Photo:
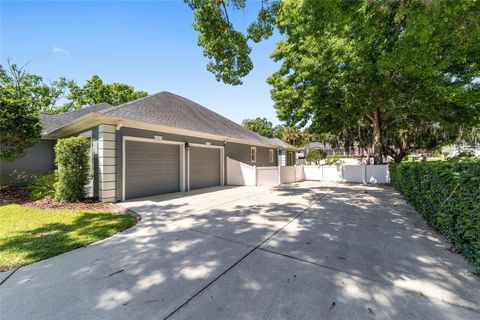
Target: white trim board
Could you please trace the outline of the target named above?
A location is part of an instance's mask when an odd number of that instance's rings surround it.
[[[91,113],[71,123],[52,132],[48,136],[44,136],[44,138],[57,138],[68,135],[99,124],[104,124],[113,125],[119,127],[126,127],[160,132],[180,135],[214,140],[219,141],[243,144],[276,149],[279,149],[279,146],[258,141],[236,138],[201,132],[185,129],[150,123],[142,121],[108,116],[98,113]]]
[[[171,141],[167,140],[163,140],[151,138],[145,138],[129,136],[123,136],[122,139],[122,201],[125,201],[125,191],[126,169],[126,154],[125,149],[126,141],[132,141],[152,143],[178,145],[180,148],[180,177],[179,175],[180,183],[180,191],[185,192],[185,142]]]

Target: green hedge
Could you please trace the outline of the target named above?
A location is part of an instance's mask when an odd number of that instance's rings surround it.
[[[70,137],[72,138],[61,139],[57,141],[55,148],[56,162],[58,169],[58,180],[55,184],[55,198],[60,201],[65,202],[77,202],[84,198],[85,194],[85,188],[88,178],[89,168],[88,163],[89,158],[88,154],[90,146],[90,139],[83,137]]]
[[[58,172],[54,171],[50,173],[45,175],[35,177],[32,182],[30,186],[31,192],[31,198],[34,200],[38,200],[46,198],[51,198],[55,197],[55,185],[58,179],[57,173]]]
[[[431,161],[391,163],[389,167],[390,171],[391,183],[417,211],[423,215],[429,224],[446,236],[453,245],[455,250],[463,255],[474,264],[478,274],[480,270],[480,158],[443,161]]]

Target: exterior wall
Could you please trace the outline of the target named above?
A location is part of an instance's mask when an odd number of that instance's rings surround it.
[[[269,162],[269,148],[259,147],[257,145],[257,160],[254,164],[250,160],[250,149],[251,145],[246,145],[235,143],[231,143],[227,142],[226,144],[222,141],[194,137],[154,131],[126,127],[122,127],[118,130],[116,130],[115,139],[115,170],[116,174],[115,185],[115,201],[122,201],[122,165],[123,167],[122,160],[122,142],[124,136],[129,136],[152,139],[156,136],[161,136],[163,140],[175,141],[189,143],[205,144],[209,141],[212,146],[224,146],[224,162],[227,156],[233,159],[250,165],[263,166],[277,166],[277,160],[274,156],[274,163]],[[188,170],[186,165],[185,173],[188,178]],[[226,176],[226,165],[224,165],[225,178]],[[185,153],[185,158],[187,157],[187,153]]]
[[[269,152],[270,148],[262,147],[256,147],[257,151],[257,157],[256,162],[252,162],[250,156],[250,149],[252,145],[248,145],[235,143],[227,143],[225,146],[225,156],[228,156],[233,159],[253,166],[254,165],[258,167],[269,166],[277,166],[277,160],[274,156],[274,162],[269,162]]]
[[[41,140],[27,150],[27,155],[23,158],[12,162],[3,160],[0,160],[0,185],[25,185],[29,183],[33,176],[43,175],[55,169],[54,158],[54,148],[56,141],[54,140]]]
[[[102,124],[98,126],[98,196],[100,201],[107,202],[115,202],[116,198],[116,182],[119,175],[116,169],[117,162],[116,159],[116,135],[115,126],[111,125]]]

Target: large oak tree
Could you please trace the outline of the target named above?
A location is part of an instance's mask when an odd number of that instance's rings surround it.
[[[417,0],[361,1],[319,1],[311,0],[263,1],[257,19],[243,33],[237,30],[228,17],[228,12],[245,8],[246,2],[242,0],[219,1],[187,0],[195,15],[195,28],[199,33],[199,42],[210,61],[208,69],[214,73],[217,79],[233,85],[240,84],[242,79],[252,68],[249,43],[258,41],[271,35],[273,25],[284,35],[285,40],[278,42],[272,57],[282,65],[267,81],[273,86],[272,95],[279,118],[290,125],[309,126],[311,131],[332,133],[351,132],[367,123],[370,128],[376,163],[380,163],[383,155],[391,155],[398,161],[413,149],[431,147],[440,144],[452,132],[478,124],[480,108],[480,1],[421,1]]]

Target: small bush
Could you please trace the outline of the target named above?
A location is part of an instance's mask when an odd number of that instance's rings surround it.
[[[38,176],[34,178],[30,186],[31,194],[31,198],[34,200],[38,200],[46,198],[51,198],[55,197],[55,184],[57,181],[57,173],[58,172],[54,171],[50,173],[42,176]]]
[[[480,270],[480,159],[470,158],[468,159],[454,159],[447,161],[426,161],[394,163],[390,163],[389,169],[392,184],[418,212],[423,215],[428,223],[448,238],[456,251],[462,254],[470,261],[474,263],[478,274]]]
[[[305,159],[308,161],[320,161],[320,160],[325,158],[326,154],[323,150],[316,148],[311,150],[307,153],[307,154]]]
[[[72,137],[70,138],[62,139],[58,140],[55,149],[56,159],[55,159],[58,169],[58,180],[55,185],[55,198],[60,201],[65,202],[77,202],[84,198],[85,194],[85,184],[87,183],[89,170],[88,163],[88,156],[90,144],[90,139],[83,137]]]

